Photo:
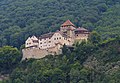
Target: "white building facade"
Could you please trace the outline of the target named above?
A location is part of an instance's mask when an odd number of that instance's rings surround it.
[[[40,37],[33,36],[28,38],[25,43],[25,47],[28,48],[34,48],[45,49],[49,49],[53,47],[54,47],[59,44],[61,46],[65,45],[63,44],[68,45],[73,45],[76,40],[86,40],[88,39],[89,31],[87,29],[83,28],[76,28],[76,26],[71,22],[69,21],[71,20],[67,20],[66,22],[61,25],[60,30],[59,32],[59,30],[55,32],[51,32],[46,34],[41,35]]]

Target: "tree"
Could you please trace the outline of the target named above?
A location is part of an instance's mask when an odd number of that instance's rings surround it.
[[[62,49],[62,53],[67,56],[69,56],[69,55],[71,52],[69,48],[64,44]]]
[[[18,49],[16,48],[14,48],[10,46],[5,46],[1,48],[0,49],[0,70],[5,70],[5,71],[13,69],[19,62],[21,59],[21,55]]]
[[[101,38],[100,33],[99,35],[96,31],[92,31],[89,37],[88,41],[95,45],[100,43],[102,39]]]

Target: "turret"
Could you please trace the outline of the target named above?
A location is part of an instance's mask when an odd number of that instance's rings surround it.
[[[75,30],[76,28],[74,24],[69,20],[68,20],[62,24],[60,28],[60,31],[64,32],[68,30]]]

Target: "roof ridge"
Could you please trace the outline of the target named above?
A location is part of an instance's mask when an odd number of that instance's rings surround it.
[[[75,26],[69,19],[68,20],[64,22],[61,26]]]

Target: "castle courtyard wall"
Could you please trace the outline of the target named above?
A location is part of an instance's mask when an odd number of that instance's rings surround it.
[[[49,49],[45,49],[35,48],[28,48],[22,49],[22,51],[23,55],[22,60],[33,58],[35,59],[39,59],[44,57],[48,55],[52,55],[61,54],[62,53],[60,48],[58,48],[58,45]]]

